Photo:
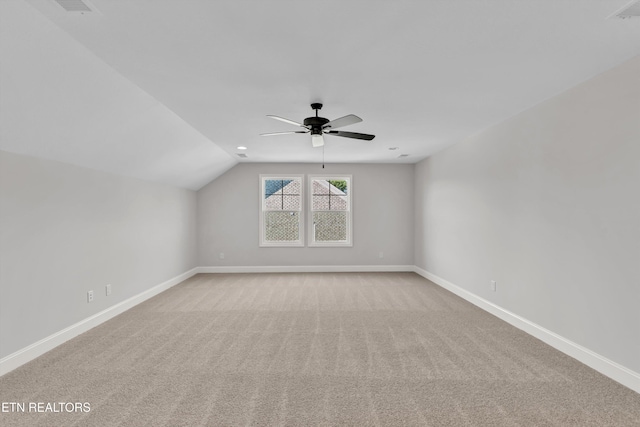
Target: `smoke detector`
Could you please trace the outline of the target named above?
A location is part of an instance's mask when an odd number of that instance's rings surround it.
[[[640,17],[640,0],[634,0],[629,3],[609,16],[608,18],[626,19],[631,18],[635,18]]]

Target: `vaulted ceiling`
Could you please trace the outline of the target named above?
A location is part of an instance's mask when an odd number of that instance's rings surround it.
[[[343,130],[376,134],[373,142],[327,136],[324,155],[327,162],[414,163],[468,136],[475,134],[640,54],[640,19],[607,18],[630,1],[626,0],[404,0],[388,1],[366,0],[83,0],[91,10],[83,13],[66,11],[57,0],[0,0],[0,149],[193,189],[199,188],[239,162],[321,162],[323,148],[312,148],[308,134],[259,137],[259,133],[295,130],[294,126],[265,117],[270,113],[300,122],[312,114],[310,102],[324,102],[320,115],[332,119],[354,113],[364,120]],[[237,157],[239,145],[245,147],[246,158]]]

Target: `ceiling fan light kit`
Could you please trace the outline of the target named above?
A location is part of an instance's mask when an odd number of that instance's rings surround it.
[[[312,132],[311,136],[312,146],[315,147],[319,147],[324,145],[324,139],[322,133],[318,134],[313,134]]]
[[[351,132],[337,131],[333,129],[357,123],[362,121],[362,119],[352,114],[333,120],[318,116],[318,111],[322,108],[323,104],[319,103],[312,103],[311,108],[316,112],[315,116],[309,117],[304,119],[303,123],[299,123],[289,119],[273,115],[266,116],[296,126],[305,128],[305,130],[297,131],[277,132],[261,134],[261,136],[268,136],[298,133],[311,133],[312,147],[319,147],[324,146],[324,134],[356,139],[371,141],[376,135]]]

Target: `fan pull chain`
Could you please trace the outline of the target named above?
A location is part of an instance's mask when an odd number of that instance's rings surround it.
[[[325,164],[324,164],[325,162],[324,157],[325,159],[324,150],[324,144],[322,147],[322,152],[323,162],[322,166],[323,170],[325,168]]]

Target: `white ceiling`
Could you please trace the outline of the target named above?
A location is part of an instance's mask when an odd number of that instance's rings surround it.
[[[308,105],[316,100],[325,103],[320,115],[332,119],[353,113],[365,120],[341,130],[376,134],[371,142],[328,136],[324,152],[327,162],[415,162],[451,144],[498,123],[640,53],[640,19],[606,19],[630,0],[336,0],[85,0],[95,11],[82,14],[67,12],[54,0],[0,0],[0,149],[37,156],[196,190],[240,161],[265,162],[321,162],[323,149],[312,148],[308,134],[260,137],[259,133],[294,130],[293,126],[265,117],[268,113],[300,121],[314,113]],[[246,159],[237,158],[239,144],[248,147]]]

